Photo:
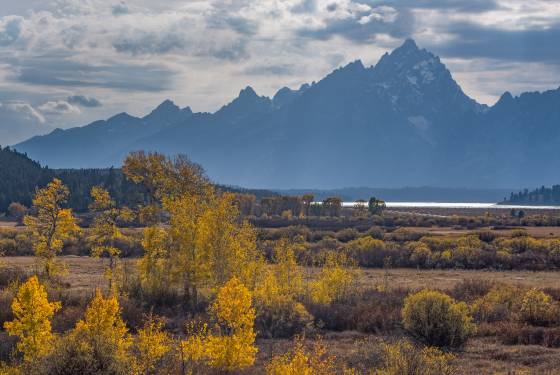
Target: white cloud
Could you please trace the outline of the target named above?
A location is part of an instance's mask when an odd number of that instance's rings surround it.
[[[0,102],[0,145],[4,146],[11,145],[24,140],[34,135],[45,133],[53,129],[45,125],[45,119],[43,115],[27,102],[21,101],[8,101],[4,102]]]
[[[239,89],[249,84],[260,94],[271,95],[279,88],[286,85],[296,88],[303,83],[319,79],[338,66],[359,58],[372,65],[387,50],[397,46],[406,36],[413,36],[421,47],[446,52],[443,47],[460,39],[469,40],[462,30],[452,29],[453,25],[465,24],[508,31],[547,30],[560,22],[560,3],[547,0],[524,1],[518,0],[481,1],[435,0],[244,0],[169,0],[158,2],[146,0],[19,0],[18,5],[0,9],[0,34],[0,85],[22,93],[41,93],[41,100],[23,99],[43,104],[35,111],[45,124],[56,118],[57,126],[81,125],[90,120],[123,111],[143,115],[164,99],[171,98],[183,106],[190,105],[196,110],[214,111],[238,93]],[[493,100],[499,91],[510,89],[556,87],[557,67],[533,61],[530,69],[521,75],[521,63],[480,57],[469,59],[451,55],[441,57],[451,63],[451,71],[468,93],[485,102]],[[103,106],[85,106],[67,101],[75,92],[90,97],[103,98]],[[502,69],[498,75],[491,67],[499,63]],[[6,15],[5,9],[18,13]]]
[[[37,108],[46,115],[55,115],[55,116],[71,114],[76,114],[81,113],[79,108],[67,102],[68,101],[59,100],[57,101],[49,101],[44,103]]]

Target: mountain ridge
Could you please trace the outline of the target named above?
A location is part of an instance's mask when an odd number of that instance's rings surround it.
[[[170,154],[184,153],[204,166],[212,178],[223,183],[269,188],[360,186],[403,186],[510,187],[553,183],[550,167],[535,168],[538,159],[560,161],[560,154],[555,146],[560,139],[560,89],[514,96],[507,92],[492,106],[481,104],[464,93],[447,68],[436,55],[418,47],[412,39],[406,39],[401,47],[383,55],[377,64],[365,68],[360,59],[336,69],[318,82],[301,85],[298,90],[282,87],[271,97],[259,96],[251,86],[242,89],[237,97],[213,113],[195,113],[188,107],[181,109],[170,100],[165,100],[149,114],[141,118],[123,114],[79,128],[74,128],[32,138],[15,146],[43,163],[57,167],[104,167],[119,164],[129,151],[142,149]],[[93,150],[83,150],[85,137]]]

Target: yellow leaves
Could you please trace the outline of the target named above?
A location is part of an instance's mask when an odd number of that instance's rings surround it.
[[[205,325],[201,329],[190,334],[189,338],[181,343],[181,352],[184,360],[193,363],[201,362],[209,366],[228,371],[245,368],[253,365],[258,350],[254,344],[256,336],[254,328],[255,311],[251,303],[252,297],[250,291],[234,277],[220,289],[210,310],[217,322],[215,330],[219,333],[215,335],[208,332]]]
[[[520,308],[520,318],[524,321],[536,325],[542,325],[546,324],[554,319],[553,315],[556,312],[551,297],[547,294],[535,288],[532,288],[526,292],[523,296]]]
[[[303,278],[301,270],[298,267],[296,259],[296,251],[298,248],[297,244],[290,243],[284,238],[277,242],[274,251],[276,263],[276,276],[281,294],[296,296],[300,294],[303,290]]]
[[[89,208],[94,211],[102,211],[107,210],[115,206],[115,202],[111,198],[109,192],[103,188],[99,186],[94,186],[91,190],[90,194],[93,200],[92,204],[89,205]]]
[[[128,155],[123,164],[123,171],[129,179],[136,183],[142,183],[148,190],[152,198],[157,199],[161,199],[166,196],[176,196],[184,194],[195,195],[204,195],[211,187],[207,179],[204,174],[204,170],[199,165],[192,162],[184,155],[179,155],[174,158],[167,158],[163,154],[155,153],[146,153],[141,151],[132,153]]]
[[[255,316],[255,311],[252,305],[252,297],[250,292],[237,278],[233,278],[221,288],[218,293],[216,299],[211,308],[211,312],[216,316],[219,325],[229,332],[237,333],[251,331],[252,333]]]
[[[207,325],[205,324],[199,327],[195,326],[192,322],[187,327],[187,339],[182,341],[180,345],[181,351],[181,355],[183,362],[187,362],[192,368],[196,363],[203,362],[208,357],[207,350],[207,344],[210,334]]]
[[[456,347],[462,345],[474,331],[475,327],[472,321],[467,305],[463,302],[458,302],[449,296],[441,292],[432,290],[425,289],[416,293],[408,295],[405,299],[402,313],[404,328],[426,342],[430,345],[441,346],[449,346]]]
[[[51,320],[55,312],[61,308],[60,302],[49,303],[46,290],[44,286],[40,284],[36,276],[32,276],[23,284],[20,287],[17,294],[12,303],[12,309],[15,319],[4,324],[5,328],[10,335],[18,336],[20,339],[17,345],[18,350],[24,354],[24,360],[28,361],[40,356],[48,354],[52,344],[53,336],[51,329]]]
[[[127,329],[120,315],[120,307],[117,298],[113,296],[112,297],[104,298],[100,290],[97,290],[94,298],[90,303],[85,313],[85,317],[77,323],[74,332],[81,340],[84,345],[95,348],[96,347],[102,345],[107,347],[118,356],[124,356],[131,343],[131,341],[127,334]]]
[[[349,296],[354,289],[357,272],[346,266],[348,262],[346,258],[343,254],[336,254],[331,252],[326,255],[325,263],[320,272],[318,279],[311,283],[311,298],[313,302],[323,304],[329,304],[334,301],[343,299]]]
[[[34,238],[34,242],[33,246],[36,255],[42,258],[45,262],[45,270],[48,276],[52,276],[53,266],[53,259],[63,246],[63,242],[79,231],[76,221],[70,209],[63,209],[61,206],[67,202],[69,194],[68,188],[58,179],[55,179],[44,188],[38,190],[33,201],[33,209],[36,213],[35,216],[26,216],[24,219],[24,224],[30,228]]]
[[[409,342],[404,340],[401,340],[394,344],[384,344],[383,349],[383,359],[384,365],[382,369],[372,373],[378,375],[400,375],[404,374],[411,375],[448,375],[455,374],[456,370],[450,362],[454,359],[454,355],[444,353],[437,348],[427,347],[420,349],[417,348]]]
[[[171,339],[167,333],[163,329],[163,323],[159,320],[150,315],[146,321],[143,328],[138,331],[138,335],[136,341],[136,347],[138,354],[138,365],[143,374],[148,374],[155,370],[158,363],[170,350]]]
[[[271,362],[267,365],[266,370],[267,375],[328,375],[336,373],[335,364],[335,357],[326,355],[326,349],[321,342],[316,343],[311,351],[305,351],[302,339],[297,339],[292,352],[279,356],[274,356]]]
[[[116,244],[118,240],[126,239],[126,237],[118,227],[117,222],[121,216],[121,212],[124,212],[124,216],[127,220],[132,218],[130,210],[121,210],[114,208],[115,202],[112,200],[108,191],[101,187],[96,186],[91,189],[91,195],[93,202],[89,208],[99,213],[95,218],[88,237],[88,241],[92,244],[91,253],[92,257],[101,257],[108,254],[110,261],[109,269],[105,273],[108,280],[110,289],[114,292],[118,292],[118,286],[116,282],[119,278],[119,268],[117,261],[120,251]]]

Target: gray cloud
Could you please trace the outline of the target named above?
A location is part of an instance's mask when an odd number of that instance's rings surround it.
[[[327,40],[335,36],[340,36],[358,43],[364,43],[371,42],[378,34],[385,34],[400,39],[411,35],[414,30],[414,18],[408,9],[403,9],[400,10],[386,18],[376,10],[371,10],[357,11],[353,18],[335,19],[329,20],[324,27],[314,28],[304,27],[298,30],[298,35],[308,38],[323,40]],[[381,9],[381,13],[386,10]]]
[[[10,16],[0,19],[0,46],[4,47],[9,45],[15,42],[19,38],[22,28],[23,18],[18,16]]]
[[[545,29],[513,30],[506,30],[482,26],[471,23],[456,23],[447,27],[445,31],[457,37],[444,44],[432,46],[435,51],[449,57],[471,58],[488,58],[512,61],[528,61],[560,64],[560,48],[554,47],[560,39],[560,23]]]
[[[67,97],[67,102],[71,104],[76,105],[83,107],[90,108],[101,107],[102,103],[98,100],[92,97],[88,97],[81,95],[75,95]]]
[[[317,4],[316,0],[301,0],[301,1],[290,9],[294,13],[310,13],[314,12],[317,8]]]
[[[121,1],[121,2],[112,6],[112,13],[114,16],[118,16],[127,14],[129,13],[129,9],[127,5],[124,1]]]
[[[42,104],[38,108],[43,114],[48,115],[61,116],[59,115],[77,114],[82,112],[75,106],[65,101],[59,101],[49,101]]]
[[[36,134],[41,134],[52,130],[45,125],[45,117],[26,101],[10,101],[0,102],[0,138],[2,146],[11,145],[24,140]]]
[[[473,13],[478,13],[485,12],[502,8],[497,0],[436,0],[385,0],[381,1],[373,0],[352,0],[359,3],[364,3],[372,5],[386,5],[394,7],[398,9],[410,9],[414,8],[419,9],[429,9],[449,11]]]
[[[267,65],[269,66],[257,65],[244,69],[243,73],[249,75],[257,75],[268,76],[272,75],[277,76],[286,76],[293,75],[295,71],[295,67],[293,65],[283,64],[278,65]]]
[[[14,68],[15,79],[20,82],[29,84],[50,86],[69,87],[99,87],[116,89],[120,90],[161,91],[168,89],[171,85],[174,72],[163,65],[148,63],[148,64],[116,62],[96,65],[73,61],[63,54],[54,54],[37,57],[11,59],[11,64]]]

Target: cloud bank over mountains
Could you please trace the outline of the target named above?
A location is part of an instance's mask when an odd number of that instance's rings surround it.
[[[5,103],[24,103],[42,116],[46,126],[65,127],[87,122],[123,109],[136,114],[143,113],[166,97],[171,97],[198,110],[213,111],[250,82],[258,92],[270,95],[286,83],[294,89],[310,79],[319,79],[334,68],[359,58],[373,64],[386,50],[399,46],[406,37],[413,37],[420,44],[440,55],[467,93],[482,103],[493,104],[505,89],[515,93],[557,87],[560,74],[560,51],[556,45],[560,32],[560,3],[546,0],[525,1],[515,0],[476,1],[436,0],[284,0],[203,0],[154,2],[147,0],[21,0],[2,6],[0,10],[0,102]],[[73,97],[92,97],[96,102],[72,101]],[[6,117],[1,117],[0,127],[7,128]]]

